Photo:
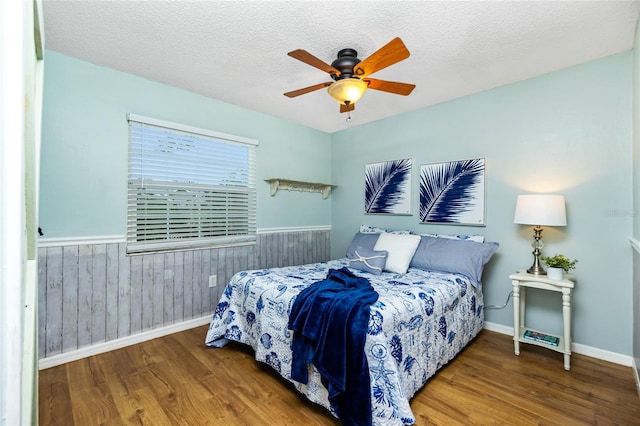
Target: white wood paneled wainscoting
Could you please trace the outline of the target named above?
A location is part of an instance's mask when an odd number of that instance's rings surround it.
[[[40,239],[38,252],[38,280],[39,356],[41,369],[192,327],[207,323],[227,282],[238,271],[318,262],[330,260],[330,226],[268,229],[259,230],[255,245],[127,256],[123,237],[109,237],[65,239]],[[217,286],[209,288],[210,275],[217,275]]]

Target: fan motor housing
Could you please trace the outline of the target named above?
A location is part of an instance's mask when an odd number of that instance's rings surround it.
[[[336,59],[332,62],[331,66],[339,70],[341,74],[338,76],[332,75],[333,80],[340,80],[346,78],[351,78],[354,73],[354,67],[362,61],[357,58],[357,51],[350,48],[346,48],[339,51]]]

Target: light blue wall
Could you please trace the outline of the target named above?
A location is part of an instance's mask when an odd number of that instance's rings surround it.
[[[126,184],[128,133],[126,113],[133,113],[259,140],[257,158],[258,228],[331,225],[331,198],[323,200],[319,193],[281,191],[271,198],[265,178],[276,177],[323,182],[331,180],[330,135],[309,128],[172,87],[74,59],[51,51],[47,51],[44,100],[39,224],[49,238],[67,237],[124,235],[126,228]]]
[[[631,122],[632,54],[628,52],[532,79],[350,129],[334,134],[332,156],[333,182],[339,186],[333,196],[332,258],[343,256],[351,238],[361,224],[434,233],[481,233],[489,240],[499,242],[501,246],[484,273],[485,304],[503,304],[511,289],[509,274],[532,263],[531,250],[532,228],[512,223],[517,194],[540,192],[564,194],[567,202],[568,227],[544,230],[545,254],[563,253],[579,260],[573,310],[574,342],[623,354],[632,353],[632,299],[630,238],[632,231],[632,151]],[[486,158],[486,228],[418,224],[418,165],[470,158]],[[414,162],[413,185],[414,214],[410,216],[363,215],[363,178],[365,163],[412,157]],[[552,332],[561,331],[560,295],[533,290],[529,294],[528,313],[531,326]],[[486,311],[486,321],[513,327],[512,303],[506,309]]]
[[[485,272],[485,303],[502,304],[510,290],[509,272],[531,265],[531,228],[512,224],[516,195],[531,192],[552,192],[566,195],[569,226],[543,231],[547,254],[561,252],[581,260],[575,273],[578,281],[574,295],[574,342],[623,354],[632,353],[632,298],[630,237],[633,231],[631,106],[632,54],[626,53],[330,135],[269,116],[47,51],[45,82],[39,223],[47,237],[125,235],[127,133],[126,112],[134,113],[258,139],[258,228],[332,225],[332,257],[342,257],[351,238],[361,224],[443,233],[480,233],[502,245]],[[422,164],[481,157],[487,159],[487,227],[418,225],[417,212],[418,166]],[[400,158],[414,159],[413,216],[378,216],[362,214],[364,164]],[[560,299],[555,295],[531,292],[530,325],[553,332],[560,331]],[[339,187],[324,201],[319,194],[282,191],[270,198],[266,177],[278,177],[335,183]],[[513,323],[511,302],[505,310],[487,311],[486,321],[511,327]]]

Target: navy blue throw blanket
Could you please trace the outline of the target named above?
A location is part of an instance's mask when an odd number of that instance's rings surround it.
[[[296,298],[292,306],[289,321],[289,328],[294,330],[292,349],[293,353],[291,379],[306,384],[308,380],[307,363],[313,363],[320,373],[327,388],[331,405],[343,425],[372,425],[372,415],[369,372],[364,347],[370,312],[370,306],[379,297],[367,279],[355,276],[347,267],[339,269],[330,269],[326,278],[304,289]]]

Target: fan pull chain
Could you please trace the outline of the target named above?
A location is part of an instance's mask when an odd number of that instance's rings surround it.
[[[351,120],[350,111],[347,111],[347,115],[346,122],[350,122]]]

